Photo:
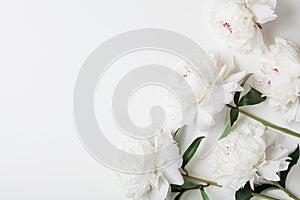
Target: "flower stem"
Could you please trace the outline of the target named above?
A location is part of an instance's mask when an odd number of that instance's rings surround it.
[[[212,185],[218,187],[222,187],[222,186],[215,182],[208,180],[192,176],[188,175],[182,174],[183,177],[193,180],[201,182],[206,183],[209,185]]]
[[[298,200],[298,198],[293,194],[285,188],[282,186],[277,182],[272,182],[274,185],[284,192],[290,197],[295,200]]]
[[[263,198],[261,199],[274,200],[280,200],[276,198],[275,198],[262,194],[260,194],[252,192],[251,194],[256,197]]]
[[[258,117],[243,110],[239,109],[239,112],[265,125],[266,126],[267,126],[280,131],[287,134],[295,137],[300,138],[300,133],[295,132],[289,129],[278,126],[270,122]],[[235,108],[233,106],[229,105],[227,105],[227,107],[231,108]]]

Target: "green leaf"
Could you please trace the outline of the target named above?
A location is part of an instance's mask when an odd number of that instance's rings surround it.
[[[248,80],[253,74],[254,73],[250,73],[248,74],[244,77],[242,81],[241,86],[244,87],[244,86]],[[234,96],[234,101],[235,105],[238,105],[239,100],[241,92],[236,92]]]
[[[183,194],[187,191],[182,191],[184,192],[181,192],[178,194],[177,195],[174,199],[175,200],[182,200],[183,196]]]
[[[257,185],[254,187],[254,191],[257,193],[261,193],[261,192],[269,190],[278,189],[277,187],[272,184],[260,184],[262,185]]]
[[[288,156],[293,160],[290,160],[290,163],[288,169],[285,171],[280,172],[280,179],[281,179],[279,183],[281,186],[285,187],[286,183],[287,176],[290,171],[294,165],[296,165],[299,159],[299,144],[293,153],[292,151],[292,153]]]
[[[171,192],[181,192],[181,188],[182,189],[180,185],[176,185],[172,184],[170,185],[171,189]]]
[[[262,97],[262,93],[253,88],[251,88],[249,92],[241,98],[238,104],[238,106],[242,106],[253,105],[258,104],[266,100],[266,97]]]
[[[248,74],[244,77],[242,81],[241,86],[244,87],[244,86],[248,80],[253,74],[254,73],[250,73]]]
[[[190,190],[197,189],[202,185],[200,184],[196,184],[192,182],[186,181],[186,179],[183,185],[175,185],[171,184],[171,192],[180,192]]]
[[[187,149],[183,155],[183,158],[182,169],[186,168],[185,167],[192,158],[196,152],[201,142],[204,137],[199,137],[195,139],[192,143]]]
[[[223,133],[219,139],[225,138],[230,132],[231,130],[231,123],[229,122],[225,128],[224,132]]]
[[[182,186],[181,185],[182,189],[187,190],[196,189],[200,187],[201,185],[202,184],[198,184],[191,182],[187,181],[186,180]]]
[[[233,126],[233,125],[238,118],[239,112],[239,108],[235,107],[233,108],[231,108],[230,113],[230,118],[231,126]]]
[[[237,107],[239,100],[241,93],[242,92],[235,92],[234,97],[234,102]]]
[[[209,198],[207,194],[204,190],[205,189],[200,189],[202,198],[204,200],[209,200]]]
[[[236,200],[250,200],[252,196],[252,192],[251,189],[250,184],[248,181],[245,186],[236,192],[235,197]]]
[[[186,126],[185,124],[184,126],[183,126],[176,131],[174,135],[174,138],[179,148],[180,149],[181,149],[181,145],[183,136]]]

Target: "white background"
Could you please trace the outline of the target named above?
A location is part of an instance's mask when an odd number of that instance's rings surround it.
[[[27,0],[7,1],[1,0],[0,5],[0,135],[0,199],[9,200],[49,200],[58,199],[86,200],[107,199],[120,200],[124,198],[113,178],[113,172],[96,162],[86,151],[81,144],[74,127],[72,108],[72,93],[77,74],[82,64],[89,54],[100,44],[114,35],[134,29],[147,27],[169,29],[183,34],[193,39],[207,49],[219,49],[227,57],[232,54],[226,48],[222,47],[212,34],[203,11],[205,1],[198,0],[153,0],[149,1],[141,0],[63,0],[41,1]],[[299,31],[300,27],[300,2],[292,0],[280,0],[278,7],[279,19],[264,26],[266,41],[270,44],[275,35],[284,37],[300,45]],[[298,165],[290,181],[289,188],[299,195],[297,188],[300,168]],[[251,69],[252,57],[247,57],[235,54],[240,67]],[[273,121],[280,122],[277,116],[272,114]],[[294,125],[294,128],[300,130],[299,125]],[[244,60],[248,66],[243,65]],[[201,198],[196,195],[195,199]],[[295,146],[291,144],[290,149]]]

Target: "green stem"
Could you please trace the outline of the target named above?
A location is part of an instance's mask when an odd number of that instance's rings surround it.
[[[274,185],[284,192],[290,197],[295,200],[298,200],[298,198],[293,194],[285,188],[282,186],[277,182],[272,182]]]
[[[300,133],[295,132],[289,129],[278,126],[270,122],[258,117],[243,110],[239,109],[239,112],[259,122],[265,125],[266,126],[267,126],[280,131],[287,134],[295,137],[300,138]],[[229,105],[227,105],[227,107],[231,108],[235,108],[233,106]]]
[[[222,187],[222,186],[215,182],[208,180],[192,176],[188,175],[182,174],[183,177],[193,180],[201,182],[206,183],[209,185],[212,185],[218,187]]]
[[[253,196],[265,199],[270,200],[281,200],[276,198],[275,198],[262,194],[260,194],[252,192],[252,194]]]

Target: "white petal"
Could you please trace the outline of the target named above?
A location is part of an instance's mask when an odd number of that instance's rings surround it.
[[[277,16],[272,8],[270,7],[269,6],[256,4],[256,5],[253,6],[252,9],[251,9],[256,18],[255,21],[261,24],[263,24],[267,22],[271,21],[277,18]]]
[[[241,85],[235,82],[230,82],[223,85],[224,90],[228,92],[243,91],[243,87],[239,86]]]
[[[216,79],[216,82],[223,81],[225,81],[222,79],[225,79],[232,71],[235,67],[232,65],[228,65],[227,64],[223,65],[220,69],[220,70]]]
[[[230,0],[230,2],[234,3],[243,4],[244,2],[244,0]]]
[[[255,36],[253,42],[252,40],[253,51],[258,53],[265,54],[267,52],[267,48],[264,42],[263,37],[261,31],[257,31],[256,36],[256,38]]]
[[[266,151],[266,159],[269,160],[277,160],[285,158],[288,156],[288,149],[281,148],[280,146],[279,146],[272,145],[268,147]]]
[[[216,86],[213,86],[211,90],[212,96],[212,105],[213,113],[219,113],[224,107],[226,103],[226,100],[225,91],[223,87],[218,86],[214,85]]]
[[[299,110],[299,102],[298,100],[293,104],[289,107],[289,108],[283,115],[285,121],[289,123],[295,120],[296,120]]]
[[[145,196],[144,194],[143,200],[145,199],[150,200],[165,200],[166,197],[168,193],[169,189],[169,185],[168,181],[164,178],[161,178],[159,182],[159,188],[157,189],[153,189],[149,191]]]
[[[277,174],[278,171],[280,171],[280,161],[268,161],[268,163],[258,169],[258,171],[259,175],[267,180],[274,181],[279,181],[280,179],[280,178]]]
[[[226,80],[226,82],[238,82],[240,81],[246,76],[247,72],[245,71],[240,71],[242,72],[235,73],[229,76]]]
[[[298,105],[297,113],[296,116],[295,120],[296,122],[300,122],[300,105]]]
[[[184,182],[183,178],[178,168],[176,163],[162,170],[165,177],[168,181],[171,184],[182,185]],[[181,164],[180,160],[179,162],[178,160],[179,164]]]
[[[220,69],[219,73],[216,79],[216,82],[223,81],[223,77],[225,77],[229,72],[227,65],[223,65]]]
[[[275,8],[277,4],[277,0],[245,0],[245,2],[247,6],[248,7],[250,8],[254,5],[259,3],[260,4],[267,5],[271,7],[272,9],[276,9]]]
[[[227,92],[225,94],[225,104],[228,104],[232,102],[234,97],[235,96],[231,93]]]
[[[191,108],[184,110],[182,114],[183,114],[183,120],[182,118],[183,124],[185,124],[189,125],[190,124],[195,120],[196,116],[196,112],[197,106],[195,105],[196,106],[192,106]]]
[[[252,190],[254,190],[254,186],[255,176],[254,176],[252,177],[251,177],[250,181],[249,179],[250,185]]]
[[[198,109],[198,118],[197,116],[198,124],[200,125],[199,129],[201,130],[205,130],[214,125],[215,123],[215,122],[212,115],[204,109]]]

